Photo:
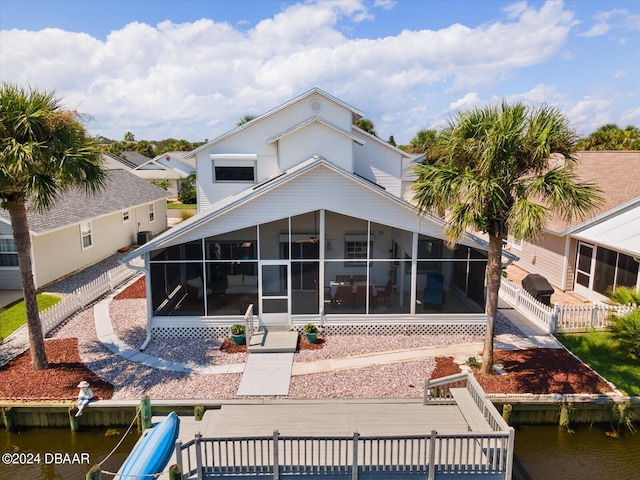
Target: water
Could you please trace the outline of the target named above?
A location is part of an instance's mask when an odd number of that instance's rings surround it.
[[[621,433],[620,438],[613,438],[606,435],[606,430],[602,425],[593,427],[577,425],[573,434],[562,431],[556,426],[522,426],[516,428],[514,480],[575,480],[598,479],[635,480],[640,479],[640,432],[634,435],[627,431]]]
[[[4,429],[0,429],[0,454],[4,454],[0,463],[0,480],[6,480],[83,480],[91,467],[102,461],[117,444],[125,433],[126,428],[115,429],[120,435],[106,436],[107,429],[98,428],[75,432],[64,429],[31,429],[12,434]],[[103,464],[102,469],[115,472],[122,464],[138,439],[138,434],[135,427],[127,436],[116,452]],[[7,464],[6,453],[14,453],[10,463],[16,461],[22,465]],[[104,474],[102,478],[113,478]]]
[[[624,431],[619,439],[606,436],[604,427],[577,426],[574,434],[563,432],[556,426],[523,426],[517,428],[516,433],[514,480],[574,480],[595,479],[640,480],[640,433],[634,435]],[[74,433],[64,429],[33,429],[11,434],[4,430],[0,430],[0,453],[18,451],[24,453],[40,454],[40,464],[16,466],[0,463],[0,480],[82,480],[91,466],[102,461],[117,443],[122,436],[105,436],[106,429],[94,429]],[[117,471],[139,437],[134,429],[116,452],[103,466],[104,470]],[[69,460],[74,461],[73,454],[79,454],[76,458],[80,463],[72,464],[61,464],[61,457],[53,458],[54,452],[70,454]],[[88,453],[88,463],[80,456]],[[125,428],[119,428],[120,434],[124,434]]]

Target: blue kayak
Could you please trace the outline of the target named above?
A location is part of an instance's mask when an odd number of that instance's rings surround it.
[[[136,445],[120,469],[118,479],[125,479],[129,478],[139,480],[141,475],[150,475],[161,473],[164,469],[172,456],[179,430],[179,419],[175,412],[171,412],[166,418],[151,429]]]

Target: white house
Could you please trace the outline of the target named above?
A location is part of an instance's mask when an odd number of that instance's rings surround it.
[[[260,322],[268,328],[299,326],[309,321],[335,326],[384,322],[397,325],[400,333],[408,324],[432,331],[459,331],[471,325],[476,333],[484,330],[486,243],[468,235],[454,248],[448,249],[443,242],[442,221],[434,217],[418,215],[412,205],[404,199],[407,195],[403,172],[412,159],[408,154],[352,125],[363,113],[316,87],[190,152],[185,158],[196,160],[199,213],[130,254],[125,261],[143,254],[146,261],[149,331],[157,335],[209,335],[212,329],[240,321],[250,303]]]
[[[99,193],[87,196],[81,189],[64,193],[52,208],[41,212],[28,210],[27,215],[31,235],[33,276],[36,288],[43,286],[73,272],[95,263],[113,254],[120,248],[137,243],[137,233],[141,231],[161,232],[167,228],[166,209],[167,192],[123,170],[109,170],[108,181]],[[8,211],[0,209],[0,290],[21,290],[21,280]]]
[[[169,187],[167,190],[171,197],[177,197],[179,193],[179,180],[186,177],[190,174],[195,172],[195,160],[190,158],[186,160],[184,157],[188,152],[173,151],[164,153],[134,168],[131,172],[142,178],[151,181],[165,181],[169,182]]]

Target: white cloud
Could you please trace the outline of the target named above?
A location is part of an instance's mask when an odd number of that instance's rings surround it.
[[[134,22],[112,32],[103,42],[88,35],[49,29],[36,32],[13,30],[0,31],[0,69],[3,79],[55,91],[68,106],[94,116],[91,132],[119,139],[125,131],[133,131],[138,138],[183,137],[192,140],[212,138],[234,126],[237,119],[248,113],[261,113],[316,85],[362,109],[373,119],[386,118],[377,128],[383,135],[394,134],[399,141],[403,132],[419,123],[439,121],[437,117],[425,118],[414,108],[417,102],[424,102],[425,89],[435,92],[429,108],[446,112],[446,104],[437,107],[442,91],[452,92],[459,100],[478,101],[467,93],[493,87],[522,69],[545,63],[562,54],[574,17],[560,2],[549,2],[536,9],[521,2],[510,8],[510,21],[488,23],[472,28],[457,24],[438,30],[401,31],[398,35],[375,39],[347,39],[341,32],[337,22],[357,22],[373,18],[362,0],[297,3],[247,29],[206,19],[180,24],[165,21],[155,26]],[[387,112],[401,112],[393,122],[383,115]],[[393,2],[377,1],[375,7],[390,8]],[[397,129],[387,133],[381,127]]]
[[[463,97],[450,104],[449,107],[450,110],[456,110],[462,107],[466,108],[470,106],[476,105],[480,102],[480,98],[476,92],[470,92]]]
[[[598,12],[594,17],[596,22],[588,31],[581,33],[581,36],[588,37],[595,37],[604,35],[614,29],[637,31],[640,30],[640,15],[634,14],[625,9],[615,9],[611,10]]]
[[[397,3],[397,1],[395,0],[375,0],[374,5],[374,7],[379,7],[388,10],[392,9]]]
[[[628,124],[633,124],[637,125],[640,121],[640,107],[636,107],[638,108],[622,111],[621,122],[624,127]]]

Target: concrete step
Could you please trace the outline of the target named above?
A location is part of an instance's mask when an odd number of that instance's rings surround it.
[[[252,336],[247,348],[250,353],[280,353],[295,352],[297,348],[298,334],[296,331],[277,331],[269,330],[256,333]]]

